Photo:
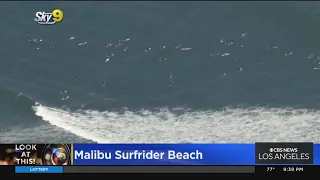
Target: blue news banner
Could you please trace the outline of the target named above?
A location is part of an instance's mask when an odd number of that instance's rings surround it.
[[[251,165],[255,164],[255,144],[93,144],[74,144],[73,154],[74,158],[73,163],[75,165]]]
[[[74,144],[72,150],[73,165],[179,165],[248,165],[253,165],[262,164],[257,162],[257,144]],[[63,173],[63,166],[16,166],[16,173]],[[292,165],[311,164],[316,165],[320,165],[320,144],[314,144],[310,143],[312,151],[309,156],[304,155],[305,157],[312,157],[308,161],[308,163],[288,163]],[[32,170],[29,168],[41,168],[43,169]],[[305,150],[298,149],[296,152]],[[285,163],[273,163],[276,164],[287,164]],[[270,165],[272,163],[265,163]]]

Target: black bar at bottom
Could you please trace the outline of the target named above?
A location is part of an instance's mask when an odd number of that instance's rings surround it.
[[[8,175],[16,173],[15,172],[15,166],[7,165],[0,165],[0,176],[4,174]]]
[[[253,167],[255,170],[255,175],[266,175],[271,174],[269,175],[286,174],[301,174],[305,173],[312,174],[320,172],[320,166],[318,165],[303,165],[299,166],[293,165],[286,166],[280,165],[260,165]],[[0,175],[14,175],[15,173],[15,166],[1,166],[0,164]],[[233,174],[241,174],[241,172],[236,172],[220,171],[220,173]],[[180,172],[180,173],[192,175],[191,174],[198,174],[201,172],[194,172],[188,173],[184,172]],[[35,173],[33,174],[24,174],[27,175],[35,175],[33,176],[42,175],[51,175],[49,174],[39,174]],[[76,172],[70,172],[66,174],[62,175],[66,175],[78,174],[80,173]],[[170,172],[166,172],[160,173],[162,172],[157,172],[156,175],[163,174],[167,174]],[[201,173],[210,174],[215,174],[215,172],[209,172],[211,171],[207,172],[203,172]],[[253,166],[241,166],[239,167],[249,168],[249,170]],[[101,172],[99,172],[101,173],[96,172],[96,173],[101,175],[105,173]],[[136,173],[128,173],[128,175],[132,175]],[[85,173],[87,172],[81,174],[81,176],[87,174]],[[61,174],[50,174],[53,175],[61,175]],[[120,174],[120,172],[112,172],[114,173],[118,173]],[[24,175],[22,174],[15,174],[18,175]],[[87,171],[88,175],[93,173],[88,173]],[[247,173],[243,173],[244,176]],[[124,173],[121,173],[122,174],[124,175]],[[138,172],[137,175],[139,174]]]
[[[285,174],[300,173],[298,174],[305,173],[316,173],[320,171],[320,166],[310,165],[300,165],[302,166],[291,165],[282,166],[284,165],[266,165],[260,166],[260,165],[255,167],[255,173],[258,174]]]
[[[253,166],[68,166],[64,167],[64,173],[254,173],[255,167]]]

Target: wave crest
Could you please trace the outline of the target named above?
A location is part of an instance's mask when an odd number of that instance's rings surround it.
[[[202,111],[197,111],[178,109],[169,110],[164,108],[156,111],[142,110],[135,112],[128,110],[121,112],[117,112],[107,111],[103,112],[86,110],[80,110],[76,112],[72,112],[60,109],[39,105],[33,107],[36,115],[42,117],[43,120],[77,135],[84,138],[100,143],[197,143],[211,143],[218,142],[235,143],[258,142],[275,142],[279,141],[296,142],[309,141],[320,142],[319,134],[320,130],[318,121],[320,118],[320,112],[303,109],[281,108],[253,108],[249,109],[235,108],[226,109],[219,111],[212,110]]]

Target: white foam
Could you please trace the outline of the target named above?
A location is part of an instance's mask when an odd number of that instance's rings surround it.
[[[62,143],[91,142],[87,140],[80,138],[77,136],[63,130],[63,129],[56,127],[49,126],[46,124],[40,125],[36,124],[38,125],[26,127],[24,126],[16,126],[11,128],[1,129],[0,130],[0,143],[55,143]]]
[[[171,110],[164,109],[157,111],[142,110],[138,112],[127,111],[123,113],[115,112],[82,111],[74,112],[39,105],[34,107],[36,115],[53,125],[60,127],[78,136],[100,143],[173,143],[194,142],[203,143],[222,142],[233,143],[256,142],[277,142],[281,141],[292,142],[320,142],[320,125],[319,127],[320,112],[301,109],[261,108],[243,109],[239,108],[233,109],[227,109],[219,111],[212,110],[204,111],[186,111],[180,115]]]

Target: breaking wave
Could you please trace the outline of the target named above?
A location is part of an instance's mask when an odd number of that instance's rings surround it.
[[[44,106],[39,104],[33,107],[35,114],[51,124],[61,128],[83,138],[91,140],[98,143],[194,143],[204,143],[223,142],[230,143],[261,142],[276,142],[280,141],[293,142],[304,142],[308,141],[316,142],[320,142],[320,128],[319,124],[320,112],[303,109],[281,108],[266,108],[258,107],[249,109],[235,108],[230,108],[222,110],[213,110],[195,111],[183,109],[175,109],[143,110],[134,112],[129,110],[118,112],[107,111],[103,112],[87,110],[79,110],[75,112]]]

